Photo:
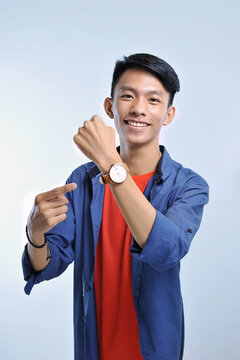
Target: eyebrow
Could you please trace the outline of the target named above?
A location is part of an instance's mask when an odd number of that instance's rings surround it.
[[[164,92],[160,90],[153,90],[146,92],[146,94],[151,95],[157,94],[158,95],[162,97],[164,96]],[[121,89],[119,90],[128,90],[133,92],[136,93],[137,91],[136,89],[130,86],[123,86],[119,88]]]

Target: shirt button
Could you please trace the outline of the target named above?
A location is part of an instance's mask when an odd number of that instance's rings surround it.
[[[187,231],[190,233],[192,233],[192,229],[190,227]]]

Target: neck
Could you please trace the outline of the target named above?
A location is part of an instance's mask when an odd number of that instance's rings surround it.
[[[145,144],[142,146],[131,146],[131,144],[123,144],[122,145],[120,141],[120,155],[125,164],[126,163],[130,170],[132,176],[140,175],[149,173],[155,171],[158,163],[162,155],[159,149],[159,145],[158,144],[154,146],[154,148],[152,144]]]

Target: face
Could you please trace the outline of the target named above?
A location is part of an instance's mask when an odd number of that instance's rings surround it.
[[[175,109],[172,105],[168,107],[169,98],[169,94],[158,79],[154,76],[146,71],[133,68],[125,71],[122,75],[114,90],[114,99],[106,98],[104,106],[107,113],[114,121],[116,129],[119,135],[121,145],[127,142],[130,145],[136,145],[151,144],[158,147],[159,137],[159,133],[162,125],[167,125],[173,120]]]

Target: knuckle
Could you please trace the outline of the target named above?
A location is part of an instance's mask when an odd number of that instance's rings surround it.
[[[35,203],[37,206],[40,202],[41,200],[41,196],[39,193],[35,198]]]
[[[58,199],[59,197],[60,196],[61,196],[63,191],[63,187],[61,186],[56,188],[55,188],[53,193],[54,195],[54,199]]]
[[[78,134],[74,136],[73,139],[75,143],[75,144],[79,144],[80,142],[80,136],[79,135],[81,134]]]
[[[91,120],[93,121],[97,121],[101,120],[99,116],[95,114],[95,115],[92,116]]]
[[[57,197],[59,190],[59,188],[56,188],[52,190],[52,198],[53,198]]]

